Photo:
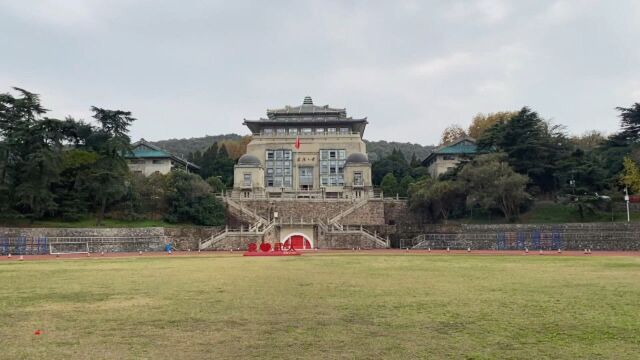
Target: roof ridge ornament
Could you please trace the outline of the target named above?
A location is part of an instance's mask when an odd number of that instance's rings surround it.
[[[309,96],[305,96],[304,100],[303,101],[303,105],[313,105],[313,102],[311,97]]]

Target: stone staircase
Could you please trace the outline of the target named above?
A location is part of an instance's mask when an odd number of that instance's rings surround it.
[[[377,248],[388,248],[389,244],[388,240],[378,236],[375,232],[373,233],[361,226],[345,226],[341,224],[335,222],[330,224],[325,224],[319,220],[318,224],[321,229],[327,234],[334,235],[358,235],[368,239],[374,243]]]
[[[199,241],[199,250],[204,250],[213,248],[218,244],[227,239],[227,237],[233,236],[246,237],[252,237],[256,239],[255,242],[261,241],[264,235],[272,229],[277,223],[274,221],[265,226],[261,223],[255,223],[246,230],[242,228],[238,229],[230,229],[227,227],[219,233],[213,234],[210,238]]]
[[[229,197],[226,196],[221,198],[227,205],[229,207],[252,219],[254,223],[259,223],[264,226],[269,226],[269,221],[256,213],[248,209]]]
[[[358,201],[348,208],[344,210],[332,218],[328,220],[329,225],[330,224],[336,223],[338,222],[345,217],[351,214],[368,203],[368,199],[363,199],[359,201]]]
[[[275,220],[271,222],[256,213],[245,207],[240,203],[227,196],[224,196],[220,198],[227,204],[228,208],[241,218],[249,219],[253,222],[247,228],[233,229],[226,228],[210,237],[199,242],[199,249],[202,250],[214,248],[228,238],[233,236],[245,238],[255,238],[254,242],[261,242],[266,234],[275,226],[279,224]],[[373,233],[360,226],[344,226],[339,221],[369,203],[367,198],[356,202],[355,203],[328,220],[325,224],[322,220],[314,220],[311,225],[316,225],[321,229],[323,233],[331,235],[356,235],[368,240],[378,248],[385,248],[389,247],[388,241],[379,236],[375,232]]]

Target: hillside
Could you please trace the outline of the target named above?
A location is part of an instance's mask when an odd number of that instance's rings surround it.
[[[198,150],[202,151],[206,149],[216,142],[220,142],[226,140],[240,140],[243,136],[236,134],[224,134],[222,135],[208,135],[204,137],[162,140],[153,142],[153,144],[162,148],[174,154],[186,156],[187,154]]]
[[[181,139],[171,139],[152,142],[156,145],[178,155],[183,154],[185,157],[189,152],[193,152],[197,150],[204,150],[210,146],[215,142],[219,142],[225,140],[240,140],[242,136],[237,134],[225,134],[223,135],[208,135],[204,137]],[[390,153],[394,148],[400,150],[405,156],[409,161],[415,152],[418,159],[422,160],[430,153],[434,146],[425,146],[418,144],[381,141],[371,141],[365,140],[370,159],[374,161],[385,155]]]

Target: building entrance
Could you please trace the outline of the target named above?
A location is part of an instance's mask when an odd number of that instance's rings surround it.
[[[291,235],[290,237],[286,239],[283,245],[284,250],[285,249],[289,249],[292,247],[297,250],[308,249],[312,249],[311,242],[306,238],[302,235]]]

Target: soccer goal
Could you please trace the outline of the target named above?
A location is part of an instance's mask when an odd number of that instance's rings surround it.
[[[89,254],[89,241],[83,240],[60,240],[58,241],[53,241],[49,242],[49,253],[53,255],[76,254]]]

